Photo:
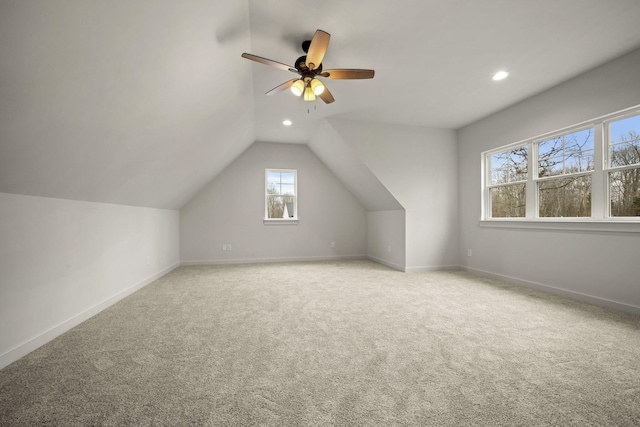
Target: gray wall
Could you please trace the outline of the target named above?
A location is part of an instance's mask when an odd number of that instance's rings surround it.
[[[179,262],[179,212],[175,211],[0,193],[0,322],[0,368],[7,365],[177,266]]]
[[[457,196],[458,181],[456,131],[421,127],[337,120],[330,120],[331,124],[346,142],[352,146],[359,157],[402,206],[405,210],[406,271],[422,271],[458,267]]]
[[[367,252],[366,235],[366,210],[306,145],[256,142],[220,174],[180,211],[181,260],[185,263],[215,263],[328,259],[348,257],[365,257]],[[263,225],[264,209],[264,178],[265,168],[298,169],[298,209],[299,223],[295,225]],[[232,251],[222,251],[223,244],[231,244]],[[329,246],[333,240],[335,247]]]
[[[380,263],[405,272],[406,249],[405,210],[393,210],[391,211],[377,211],[367,212],[367,256],[372,259]]]
[[[627,224],[626,231],[596,231],[607,227],[600,224],[583,224],[583,230],[523,229],[506,229],[482,226],[479,222],[481,201],[481,152],[568,126],[636,105],[640,103],[640,50],[638,50],[458,131],[460,181],[459,186],[460,228],[459,258],[462,266],[470,270],[487,273],[529,285],[633,311],[640,311],[638,248],[640,244],[640,224]],[[472,257],[466,257],[469,247],[474,251]]]

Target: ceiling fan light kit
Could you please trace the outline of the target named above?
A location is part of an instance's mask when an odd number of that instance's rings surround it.
[[[332,79],[369,79],[374,77],[374,70],[362,69],[343,69],[323,70],[322,62],[330,40],[330,34],[318,29],[311,40],[302,42],[302,49],[307,54],[297,59],[294,67],[275,61],[247,53],[241,54],[244,58],[287,71],[299,74],[300,78],[290,80],[268,91],[265,95],[272,95],[288,89],[296,96],[303,96],[304,101],[314,101],[317,95],[327,104],[336,101],[328,89],[317,77]]]
[[[316,97],[316,96],[310,86],[308,86],[305,88],[304,95],[304,101],[315,101]]]
[[[300,96],[303,92],[305,87],[304,81],[301,79],[297,79],[293,84],[290,89],[292,93],[296,96]]]

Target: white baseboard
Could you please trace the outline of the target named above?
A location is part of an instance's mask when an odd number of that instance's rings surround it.
[[[289,262],[320,261],[346,260],[349,259],[369,259],[373,261],[397,270],[405,272],[451,271],[461,269],[456,265],[433,266],[421,267],[405,267],[375,256],[369,255],[341,255],[339,256],[319,256],[297,257],[267,258],[233,259],[194,260],[181,262],[181,266],[208,265],[220,265],[247,264]]]
[[[39,335],[13,348],[0,356],[0,369],[5,367],[33,351],[76,326],[138,290],[149,284],[168,273],[179,266],[178,262],[159,272],[148,277],[142,281],[129,287],[59,324]]]
[[[271,263],[288,262],[323,261],[329,261],[353,259],[366,259],[367,255],[341,255],[339,256],[317,256],[295,257],[269,258],[228,259],[201,260],[183,261],[179,264],[183,266],[204,265],[222,265],[245,264]]]
[[[482,276],[503,281],[514,284],[546,292],[583,302],[603,307],[610,308],[634,314],[640,315],[640,307],[635,306],[607,299],[560,288],[540,283],[509,276],[486,271],[466,266],[460,266],[459,269]]]
[[[441,266],[428,266],[412,267],[408,267],[404,270],[409,273],[425,272],[436,271],[455,271],[461,268],[457,265],[443,265]]]
[[[391,268],[400,271],[404,272],[405,271],[405,267],[400,265],[381,258],[376,257],[372,255],[367,255],[367,259],[369,259],[373,261]]]

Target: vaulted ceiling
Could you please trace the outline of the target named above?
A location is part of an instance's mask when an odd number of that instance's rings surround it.
[[[399,3],[386,0],[321,1],[277,0],[117,0],[106,2],[79,0],[1,0],[0,5],[0,192],[5,192],[121,204],[178,209],[255,140],[308,144],[325,117],[457,129],[623,54],[640,47],[640,3],[636,0],[542,0],[525,2],[509,0],[412,0]],[[325,68],[375,68],[375,79],[359,81],[326,81],[337,102],[308,104],[288,93],[267,97],[264,93],[295,75],[240,58],[244,51],[292,65],[303,53],[299,45],[321,27],[332,36],[323,64]],[[499,83],[491,82],[491,75],[500,68],[510,71],[510,78]],[[294,122],[288,129],[280,124],[286,117]]]

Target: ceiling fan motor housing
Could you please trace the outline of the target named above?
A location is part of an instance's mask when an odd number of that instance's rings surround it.
[[[307,68],[306,61],[307,56],[305,55],[298,58],[295,63],[295,67],[298,71],[303,72],[307,72],[311,71]],[[320,64],[316,69],[312,71],[314,74],[318,74],[322,72],[322,64]]]

